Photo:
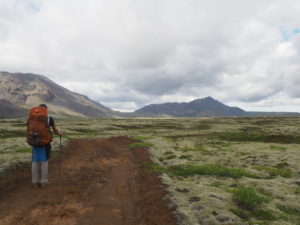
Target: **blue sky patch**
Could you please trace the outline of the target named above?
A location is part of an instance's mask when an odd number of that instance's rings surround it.
[[[283,41],[287,41],[291,40],[294,36],[300,33],[300,28],[296,28],[291,30],[288,30],[280,28],[280,32],[282,36],[283,40]]]
[[[28,3],[26,6],[26,9],[31,13],[38,13],[40,10],[40,6],[36,4],[32,3]]]

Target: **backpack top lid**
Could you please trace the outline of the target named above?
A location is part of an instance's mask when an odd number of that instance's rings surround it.
[[[34,107],[29,110],[29,116],[46,116],[48,115],[48,111],[47,108],[39,106],[38,107]]]

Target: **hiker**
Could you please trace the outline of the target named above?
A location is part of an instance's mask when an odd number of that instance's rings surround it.
[[[48,176],[48,159],[50,158],[51,150],[51,143],[53,139],[53,136],[50,128],[52,128],[53,132],[61,137],[62,133],[56,128],[54,120],[51,116],[48,115],[48,107],[44,104],[40,104],[39,106],[34,108],[30,109],[29,114],[27,121],[27,140],[28,144],[32,146],[32,183],[33,187],[46,187],[49,185]]]

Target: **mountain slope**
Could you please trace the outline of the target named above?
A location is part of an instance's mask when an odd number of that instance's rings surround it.
[[[0,99],[0,119],[7,118],[14,118],[25,117],[27,114],[27,110],[24,109],[15,105],[9,101],[5,99]]]
[[[22,108],[29,108],[44,103],[48,105],[50,113],[60,116],[99,117],[109,117],[115,112],[110,109],[98,103],[94,102],[85,96],[78,94],[58,85],[44,76],[27,73],[16,73],[0,72],[0,98],[8,101],[17,106],[22,106]]]
[[[235,107],[231,107],[224,104],[210,97],[205,97],[207,98],[199,99],[186,103],[174,103],[154,104],[146,106],[140,109],[135,111],[135,115],[146,116],[164,116],[164,115],[176,117],[183,117],[212,116],[246,116],[247,112],[239,108]]]

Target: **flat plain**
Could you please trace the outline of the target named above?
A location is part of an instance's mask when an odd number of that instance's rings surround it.
[[[125,136],[135,140],[127,148],[147,147],[153,163],[147,163],[146,167],[149,171],[158,172],[167,190],[170,207],[174,209],[178,222],[183,225],[196,224],[259,225],[300,225],[300,117],[237,117],[235,118],[182,118],[178,119],[168,118],[101,119],[56,119],[56,125],[64,131],[63,145],[67,144],[71,139],[83,138],[92,140],[102,138]],[[6,170],[16,166],[27,166],[31,159],[31,148],[25,143],[25,119],[0,120],[0,171],[3,177]],[[56,136],[53,144],[54,148],[54,156],[59,147],[59,140]]]

